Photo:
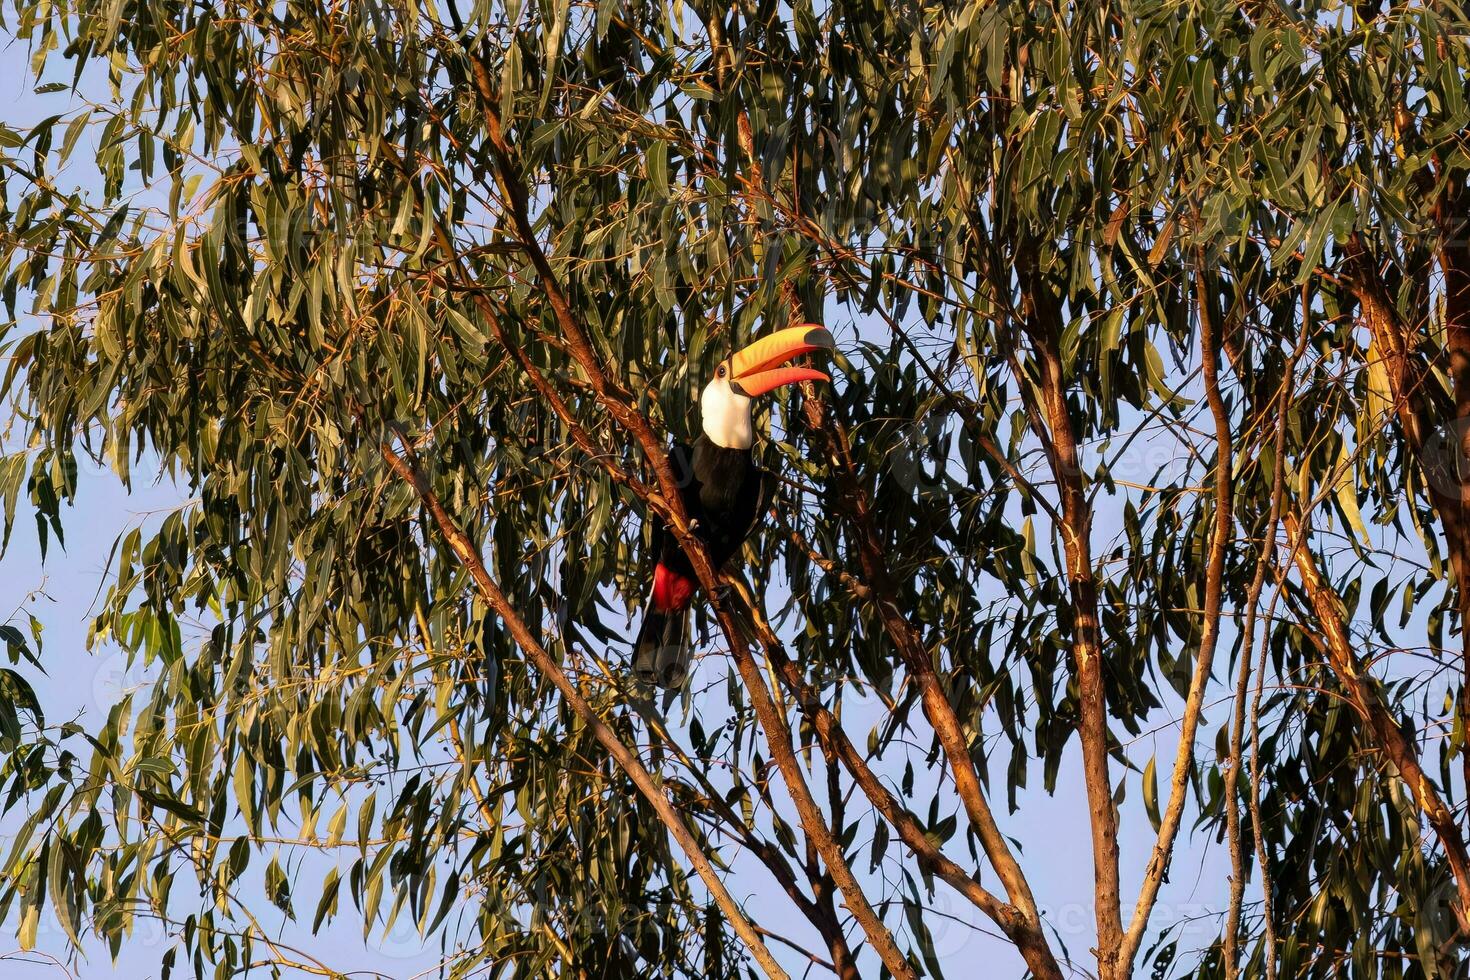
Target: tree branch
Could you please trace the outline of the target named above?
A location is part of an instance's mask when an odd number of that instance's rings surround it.
[[[1102,980],[1114,980],[1127,972],[1119,972],[1119,956],[1123,942],[1119,872],[1118,822],[1109,769],[1109,739],[1098,611],[1098,594],[1090,547],[1091,511],[1084,488],[1076,434],[1066,396],[1058,326],[1060,314],[1055,296],[1028,259],[1019,265],[1023,302],[1023,324],[1040,360],[1039,386],[1049,445],[1048,460],[1060,491],[1062,520],[1059,524],[1068,578],[1073,631],[1072,651],[1078,685],[1078,725],[1092,830],[1099,971]]]
[[[905,844],[914,851],[921,864],[951,886],[994,921],[1017,946],[1037,980],[1060,980],[1062,975],[1037,920],[1028,917],[1013,905],[998,899],[932,843],[920,821],[895,798],[871,770],[861,752],[853,744],[834,715],[821,701],[820,693],[806,681],[797,665],[792,662],[747,590],[744,583],[732,578],[733,585],[755,612],[752,618],[766,655],[807,718],[825,751],[833,753],[853,776],[865,795]]]
[[[1286,362],[1276,401],[1272,475],[1267,519],[1252,580],[1247,589],[1241,658],[1236,685],[1230,740],[1230,768],[1226,776],[1227,831],[1230,839],[1232,874],[1224,944],[1224,966],[1228,980],[1238,976],[1238,935],[1244,897],[1245,863],[1240,843],[1240,815],[1236,802],[1236,784],[1242,764],[1247,691],[1253,665],[1257,674],[1257,687],[1250,709],[1252,750],[1248,802],[1255,851],[1262,890],[1266,980],[1276,980],[1275,928],[1270,866],[1260,816],[1259,708],[1264,685],[1265,659],[1269,644],[1269,627],[1261,639],[1260,664],[1252,664],[1259,604],[1268,573],[1276,567],[1277,536],[1285,498],[1285,467],[1288,406],[1295,387],[1295,371],[1310,337],[1310,310],[1304,290],[1301,325],[1296,346]],[[1228,333],[1222,345],[1237,375],[1244,376],[1244,353]],[[1268,625],[1276,602],[1281,593],[1276,591],[1267,618]],[[1257,415],[1263,422],[1268,418],[1263,408]]]
[[[790,729],[772,701],[769,689],[744,643],[736,621],[715,592],[719,573],[711,564],[702,542],[692,533],[662,439],[655,434],[647,419],[631,405],[629,394],[606,371],[570,305],[549,262],[539,244],[529,215],[528,194],[499,118],[494,84],[482,59],[470,57],[470,67],[495,162],[494,171],[522,249],[537,273],[538,285],[546,297],[574,359],[586,374],[598,401],[621,426],[635,437],[652,467],[669,509],[670,527],[687,555],[726,635],[737,668],[746,687],[769,748],[782,773],[804,829],[817,848],[843,895],[846,903],[884,965],[897,979],[908,980],[916,976],[888,929],[864,895],[811,791],[793,749]]]
[[[1033,972],[1044,977],[1059,969],[1040,929],[1039,914],[1027,880],[991,813],[966,736],[920,638],[898,606],[896,589],[855,465],[844,426],[827,417],[825,401],[808,388],[805,404],[810,429],[825,442],[836,468],[838,506],[856,535],[864,586],[879,612],[881,623],[900,653],[921,694],[921,706],[940,743],[968,817],[1012,904],[996,907],[988,913],[1016,941]],[[769,201],[747,112],[737,107],[737,137],[746,162],[738,177],[749,193]],[[728,90],[731,57],[719,17],[710,13],[704,16],[715,52],[717,79]],[[981,438],[986,450],[1028,491],[1031,486],[990,440]],[[776,643],[765,642],[767,658],[784,657]],[[786,294],[794,316],[800,314],[800,300],[792,293]],[[1005,924],[1018,915],[1025,926]],[[797,210],[799,225],[810,227]],[[949,394],[952,405],[959,400]]]
[[[1459,710],[1462,729],[1470,722],[1470,508],[1470,482],[1464,481],[1448,460],[1429,443],[1429,431],[1434,424],[1428,368],[1416,351],[1416,335],[1402,322],[1372,259],[1360,241],[1350,242],[1345,265],[1347,284],[1361,306],[1375,346],[1382,352],[1393,406],[1408,445],[1419,464],[1428,495],[1442,523],[1455,581],[1457,606],[1463,640]],[[1370,714],[1370,725],[1408,753],[1419,783],[1400,765],[1401,772],[1419,805],[1439,834],[1456,879],[1462,932],[1470,932],[1470,857],[1456,821],[1418,765],[1412,744],[1380,704],[1381,718]],[[1464,400],[1464,412],[1470,415],[1470,292],[1470,259],[1447,275],[1447,331],[1456,406]],[[1357,667],[1344,633],[1343,669],[1356,672]],[[1461,746],[1466,778],[1470,780],[1470,754]],[[1392,756],[1395,749],[1385,742],[1384,747]]]
[[[494,609],[538,671],[552,682],[572,710],[646,798],[675,841],[681,847],[727,919],[768,976],[787,980],[787,974],[781,969],[746,916],[725,887],[691,831],[663,793],[656,780],[592,708],[524,622],[488,572],[478,550],[447,513],[414,459],[401,456],[389,444],[381,446],[381,453],[391,470],[413,488],[453,554],[470,574],[485,601]]]
[[[1347,631],[1339,596],[1324,580],[1311,551],[1305,545],[1305,527],[1296,514],[1288,513],[1283,518],[1290,545],[1290,559],[1295,563],[1314,613],[1323,629],[1322,646],[1330,664],[1352,704],[1366,720],[1372,736],[1409,789],[1414,800],[1439,837],[1457,884],[1461,930],[1465,930],[1466,909],[1470,909],[1470,855],[1452,810],[1445,803],[1420,763],[1412,740],[1382,702],[1372,678],[1365,674]]]
[[[1214,519],[1205,574],[1205,595],[1200,645],[1183,713],[1169,796],[1130,925],[1118,953],[1117,966],[1120,976],[1129,973],[1169,864],[1182,817],[1190,775],[1194,764],[1195,740],[1220,632],[1225,557],[1233,526],[1233,446],[1229,412],[1220,389],[1218,370],[1220,340],[1213,300],[1203,268],[1203,254],[1196,253],[1196,302],[1199,320],[1203,383],[1215,428],[1216,454],[1214,481]]]

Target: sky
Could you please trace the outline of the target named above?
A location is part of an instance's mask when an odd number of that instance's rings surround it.
[[[78,504],[65,516],[65,547],[53,543],[43,561],[29,514],[21,512],[9,551],[0,560],[0,618],[14,610],[32,613],[44,626],[44,674],[34,680],[49,722],[75,719],[84,727],[97,724],[122,691],[148,683],[149,677],[106,644],[88,648],[87,622],[108,583],[106,565],[114,540],[130,527],[156,521],[187,498],[187,492],[165,480],[150,480],[139,464],[131,496],[108,469],[88,469],[83,461]],[[1059,776],[1057,796],[1046,798],[1034,777],[1015,814],[997,813],[1003,830],[1019,844],[1020,858],[1048,921],[1079,962],[1088,963],[1093,936],[1091,852],[1081,773],[1074,744]],[[13,916],[0,939],[0,975],[19,980],[54,978],[156,977],[166,940],[160,928],[142,922],[115,964],[106,950],[92,943],[75,956],[55,920],[43,921],[35,953],[15,953]],[[1160,928],[1178,924],[1181,952],[1208,944],[1219,928],[1212,916],[1224,906],[1228,860],[1223,846],[1206,846],[1188,833],[1193,811],[1187,811],[1170,879],[1159,900],[1145,949]],[[300,924],[284,926],[279,937],[342,971],[367,970],[392,978],[416,977],[440,960],[436,949],[402,921],[390,936],[364,940],[348,914],[315,937]],[[936,917],[932,925],[938,958],[956,976],[972,975],[978,965],[997,978],[1021,974],[1020,959],[967,904],[941,886],[936,893],[934,910],[956,918]],[[69,94],[33,95],[25,49],[13,44],[0,48],[0,121],[19,129],[67,105]],[[1122,820],[1125,908],[1130,907],[1155,837],[1142,809],[1137,775],[1129,773]],[[813,936],[767,876],[744,863],[729,882],[733,893],[747,898],[758,919],[774,912],[792,925],[792,936],[812,942]],[[1177,448],[1144,436],[1114,470],[1118,479],[1145,481],[1173,459]],[[1155,731],[1130,745],[1129,754],[1140,767],[1156,751],[1162,776],[1172,764],[1176,730],[1164,711],[1154,715]],[[1094,537],[1101,544],[1120,531],[1117,500],[1099,512]],[[851,318],[832,324],[840,339],[883,329],[879,324],[854,323]],[[1208,713],[1199,738],[1205,753],[1225,713],[1217,706]],[[319,881],[326,864],[306,868],[306,912],[316,905],[310,882]],[[777,945],[773,951],[799,976],[806,962]],[[14,814],[0,822],[0,842],[18,820]],[[715,658],[705,658],[700,670],[720,670]],[[920,782],[917,797],[927,802],[929,787]],[[849,702],[849,719],[862,706]],[[0,451],[20,448],[5,441]],[[950,844],[958,858],[961,842]]]

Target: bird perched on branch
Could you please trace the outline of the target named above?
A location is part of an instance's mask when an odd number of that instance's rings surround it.
[[[836,348],[832,334],[821,326],[806,324],[783,329],[756,341],[720,363],[702,393],[700,403],[702,433],[691,446],[675,443],[668,458],[695,535],[705,544],[712,564],[717,570],[736,554],[767,509],[774,490],[771,474],[757,466],[750,451],[754,441],[752,399],[778,387],[803,381],[830,380],[825,373],[807,368],[786,366],[792,359],[811,352]],[[661,524],[655,530],[653,545],[657,560],[650,595],[635,645],[632,670],[638,679],[661,687],[674,688],[683,684],[689,663],[688,612],[698,585],[693,567],[675,536]]]

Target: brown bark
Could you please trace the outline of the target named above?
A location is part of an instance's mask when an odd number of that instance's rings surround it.
[[[794,871],[783,852],[772,842],[755,834],[684,750],[667,732],[660,717],[646,710],[635,701],[633,705],[649,727],[663,738],[663,744],[675,753],[698,784],[698,789],[672,780],[668,784],[671,789],[683,789],[691,800],[713,812],[727,830],[766,867],[787,895],[823,938],[832,956],[831,963],[817,961],[837,974],[843,980],[857,980],[855,957],[844,933],[829,891],[824,894],[816,886],[810,895],[800,885]],[[591,655],[609,677],[613,671],[600,656]],[[766,934],[757,924],[757,931]]]
[[[692,533],[661,438],[655,434],[648,420],[632,406],[630,395],[607,372],[575,314],[544,251],[540,247],[529,215],[528,194],[496,110],[496,92],[485,63],[472,57],[470,65],[495,164],[495,176],[521,248],[537,274],[537,282],[552,311],[570,353],[585,373],[597,400],[619,425],[637,440],[657,478],[671,528],[689,558],[723,628],[769,748],[783,776],[805,832],[817,848],[851,912],[888,971],[898,978],[912,978],[916,975],[848,867],[839,844],[814,799],[793,749],[789,727],[777,708],[732,616],[716,596],[717,570],[712,567],[702,543]]]
[[[1460,540],[1451,543],[1451,554],[1459,556],[1455,566],[1458,610],[1461,630],[1462,657],[1461,680],[1458,705],[1462,738],[1470,740],[1470,577],[1470,558],[1470,474],[1464,473],[1464,462],[1470,459],[1470,240],[1470,189],[1462,186],[1442,197],[1437,208],[1441,239],[1439,255],[1444,277],[1446,346],[1455,407],[1455,429],[1459,485]],[[1470,793],[1470,745],[1461,744],[1460,753],[1466,789]],[[1447,537],[1451,527],[1446,523]]]
[[[1214,518],[1205,573],[1205,594],[1201,640],[1181,722],[1180,734],[1170,785],[1170,793],[1131,922],[1118,955],[1117,971],[1120,976],[1128,975],[1144,935],[1158,893],[1166,874],[1183,814],[1190,774],[1193,768],[1195,740],[1220,632],[1225,557],[1233,526],[1233,442],[1229,414],[1220,389],[1218,374],[1220,332],[1215,320],[1214,300],[1207,283],[1200,255],[1196,278],[1203,384],[1215,429]],[[1232,783],[1237,770],[1232,767],[1226,781]]]
[[[1099,980],[1122,980],[1128,971],[1118,969],[1123,940],[1119,870],[1118,821],[1111,784],[1107,705],[1098,610],[1098,592],[1090,547],[1091,513],[1078,456],[1077,435],[1068,407],[1060,345],[1062,310],[1057,294],[1037,266],[1042,244],[1011,215],[1002,216],[998,224],[1015,260],[1015,268],[995,269],[981,257],[974,271],[990,281],[993,296],[1000,298],[1007,320],[1017,314],[1038,358],[1041,410],[1038,414],[1028,379],[1018,368],[1013,350],[1009,352],[1017,385],[1060,492],[1060,518],[1055,525],[1062,536],[1072,623],[1072,672],[1078,683],[1077,720],[1088,804],[1094,869],[1094,896]],[[1000,85],[986,93],[1003,131],[1008,131],[1025,71],[1026,47],[1020,48],[1014,63],[1002,63]],[[1005,165],[1017,161],[1021,151],[1019,138],[1006,136],[1000,180],[1019,169]],[[1010,310],[1014,282],[1019,285],[1021,309]],[[976,190],[976,208],[984,196]]]
[[[731,581],[752,609],[752,623],[769,660],[804,713],[824,750],[839,759],[853,776],[861,790],[907,846],[913,850],[921,865],[958,891],[995,922],[1017,946],[1037,980],[1060,980],[1062,973],[1046,941],[1039,922],[1024,915],[1017,907],[999,899],[935,846],[916,817],[895,798],[871,770],[862,752],[851,741],[835,716],[822,702],[820,693],[810,685],[790,658],[740,581]]]
[[[740,839],[743,846],[765,865],[787,895],[823,938],[832,956],[832,962],[819,964],[830,969],[843,980],[856,980],[858,976],[854,956],[842,930],[841,923],[829,895],[810,895],[800,886],[793,870],[781,852],[769,841],[756,836],[744,822],[724,801],[719,794],[695,769],[692,761],[686,758],[685,762],[696,774],[701,784],[700,804],[716,811],[728,832]],[[766,931],[757,924],[756,929],[764,935]]]
[[[1345,268],[1347,284],[1359,302],[1388,379],[1392,403],[1410,451],[1417,460],[1430,501],[1442,523],[1454,579],[1463,646],[1459,709],[1461,726],[1470,724],[1470,693],[1465,690],[1470,673],[1470,527],[1470,485],[1459,472],[1459,452],[1451,454],[1430,441],[1435,422],[1430,374],[1417,348],[1417,333],[1401,320],[1370,254],[1356,241],[1349,246]],[[1470,857],[1455,819],[1418,765],[1412,744],[1380,705],[1383,717],[1369,722],[1440,838],[1456,880],[1463,931],[1470,925]],[[1446,259],[1447,352],[1458,420],[1450,420],[1448,430],[1456,435],[1470,414],[1470,295],[1465,290],[1470,281],[1470,260],[1452,244],[1443,249]],[[1406,752],[1417,777],[1411,777],[1395,755]],[[1470,755],[1461,747],[1466,776],[1470,780]],[[1382,739],[1394,738],[1397,751]],[[1441,418],[1441,434],[1447,434]]]
[[[844,429],[825,418],[823,402],[808,391],[808,417],[813,432],[824,439],[837,465],[835,475],[839,485],[835,496],[857,540],[863,582],[853,591],[875,601],[885,631],[895,644],[921,695],[921,706],[940,743],[968,817],[1012,904],[1005,907],[1020,918],[1020,925],[991,916],[1020,947],[1032,971],[1041,977],[1059,969],[1041,931],[1038,911],[1027,880],[996,823],[969,749],[969,742],[919,636],[896,603],[897,592],[851,454]],[[766,189],[747,113],[737,112],[737,140],[747,161],[740,181],[752,198],[776,206]],[[706,24],[716,51],[716,74],[722,86],[727,84],[731,57],[718,16],[711,16]],[[1030,486],[989,439],[983,439],[988,451],[1025,487]],[[784,291],[794,319],[801,317],[800,300],[789,287]],[[809,235],[816,227],[793,208],[796,221]],[[922,356],[918,361],[929,369]],[[849,576],[850,587],[857,583]]]
[[[834,463],[835,499],[854,536],[864,588],[876,608],[887,636],[892,640],[920,693],[923,710],[941,745],[966,812],[1013,905],[1030,924],[1039,926],[1039,917],[1029,885],[994,818],[969,749],[969,740],[945,693],[922,639],[899,607],[897,586],[886,564],[885,549],[876,528],[866,492],[859,480],[844,426],[824,415],[822,401],[809,397],[807,404],[809,427],[827,441]]]
[[[1038,918],[1024,913],[1013,904],[1001,901],[934,846],[916,817],[899,803],[880,782],[830,711],[821,704],[819,693],[810,687],[779,644],[766,641],[765,649],[774,667],[798,700],[824,747],[836,754],[852,774],[865,794],[906,845],[914,851],[921,864],[958,891],[995,922],[1017,947],[1033,976],[1040,980],[1060,980],[1062,973],[1047,942]]]
[[[851,871],[807,784],[792,744],[790,729],[784,717],[778,712],[758,666],[741,637],[741,633],[729,610],[716,605],[716,612],[729,640],[732,654],[773,757],[782,773],[806,834],[815,847],[853,914],[886,967],[896,977],[917,980],[917,975],[895,943],[890,932],[872,908]],[[705,592],[712,593],[716,583],[711,575]]]
[[[697,840],[664,794],[655,779],[591,707],[524,622],[485,567],[478,550],[447,513],[415,462],[385,445],[380,450],[391,470],[414,489],[438,530],[458,560],[468,570],[483,598],[496,612],[538,671],[550,680],[573,711],[648,801],[684,853],[736,932],[769,977],[787,977],[722,882]]]
[[[1319,642],[1349,700],[1364,718],[1376,742],[1409,789],[1415,801],[1439,837],[1455,878],[1462,911],[1470,907],[1470,857],[1455,817],[1420,764],[1412,740],[1382,702],[1372,679],[1364,673],[1346,628],[1339,596],[1324,580],[1309,549],[1305,547],[1302,523],[1295,514],[1287,513],[1283,520],[1290,543],[1291,553],[1314,613],[1324,631]]]
[[[1242,767],[1246,708],[1259,604],[1268,573],[1275,570],[1278,532],[1286,493],[1285,480],[1287,412],[1295,384],[1295,371],[1310,337],[1310,309],[1304,298],[1301,325],[1296,346],[1284,366],[1280,389],[1274,401],[1273,471],[1267,519],[1252,580],[1247,590],[1241,658],[1237,679],[1230,736],[1230,768],[1226,780],[1227,820],[1232,872],[1223,954],[1227,980],[1239,976],[1238,936],[1244,898],[1245,865],[1235,787]],[[1266,980],[1276,980],[1276,938],[1271,880],[1260,815],[1260,773],[1259,710],[1263,687],[1268,638],[1262,637],[1255,696],[1250,705],[1251,733],[1250,778],[1247,801],[1261,886]],[[1237,335],[1227,331],[1221,344],[1238,377],[1246,371]],[[1254,414],[1263,426],[1272,417],[1265,405]],[[1280,595],[1279,590],[1273,595],[1272,609]]]
[[[1118,961],[1123,945],[1119,875],[1118,823],[1109,768],[1109,736],[1098,610],[1098,592],[1090,549],[1091,509],[1085,491],[1075,431],[1066,399],[1064,371],[1059,350],[1059,308],[1050,287],[1023,261],[1018,270],[1022,282],[1024,325],[1039,362],[1039,383],[1045,431],[1039,434],[1047,445],[1050,468],[1060,489],[1061,521],[1058,530],[1062,536],[1072,619],[1072,654],[1079,687],[1078,724],[1092,833],[1099,974],[1101,980],[1114,980],[1127,974]],[[1017,382],[1025,388],[1026,380],[1018,376]]]

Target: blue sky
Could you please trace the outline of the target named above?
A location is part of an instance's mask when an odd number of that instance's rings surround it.
[[[127,494],[110,470],[83,469],[78,504],[66,517],[66,547],[53,546],[43,563],[29,514],[21,514],[10,550],[0,561],[0,616],[23,607],[45,624],[45,675],[34,679],[50,721],[75,719],[85,726],[98,724],[112,700],[126,688],[147,683],[146,671],[129,667],[113,647],[87,647],[87,622],[94,600],[106,586],[105,567],[114,539],[130,526],[156,520],[187,497],[183,489],[150,478],[139,464],[133,494]],[[1076,958],[1087,964],[1092,937],[1090,848],[1080,769],[1074,752],[1063,767],[1056,798],[1042,794],[1037,773],[1017,815],[1001,816],[1002,828],[1021,844],[1023,864],[1047,916]],[[413,977],[439,961],[433,942],[427,950],[411,928],[401,924],[390,937],[365,943],[348,915],[316,938],[299,925],[283,925],[280,939],[343,971],[362,969],[397,978]],[[1201,847],[1187,834],[1192,814],[1187,813],[1171,875],[1154,915],[1155,928],[1204,916],[1204,923],[1185,930],[1181,951],[1207,943],[1217,932],[1209,913],[1223,907],[1227,862],[1223,847]],[[115,966],[104,948],[90,947],[73,963],[60,927],[43,921],[38,954],[0,959],[4,977],[41,978],[155,977],[165,941],[160,931],[143,923]],[[1008,946],[971,927],[991,928],[956,897],[941,888],[934,906],[961,921],[932,923],[940,959],[960,977],[982,964],[994,976],[1020,975],[1019,960]],[[0,120],[18,129],[73,103],[70,93],[33,96],[25,48],[13,44],[0,50]],[[1128,786],[1122,821],[1125,906],[1129,907],[1154,837],[1143,813],[1137,775],[1116,773]],[[737,863],[731,890],[756,902],[757,918],[790,922],[793,937],[812,939],[782,894],[748,863]],[[1140,767],[1157,750],[1161,772],[1171,765],[1175,732],[1160,711],[1154,720],[1161,730],[1131,745],[1129,754]],[[1128,466],[1142,482],[1179,447],[1141,438]],[[315,904],[314,885],[328,865],[316,858],[304,869],[301,904],[309,911]],[[1100,512],[1095,533],[1099,545],[1117,534],[1116,513],[1122,500],[1114,500]],[[831,324],[848,338],[883,329],[881,325],[848,321]],[[1216,706],[1201,729],[1201,745],[1206,751],[1225,713]],[[799,976],[805,963],[776,949]],[[718,657],[705,658],[701,671],[719,671]],[[927,803],[928,787],[919,785],[918,796]],[[16,946],[0,941],[0,955]],[[6,442],[6,453],[22,448]],[[860,708],[850,704],[849,719]],[[14,921],[5,925],[13,938]]]

